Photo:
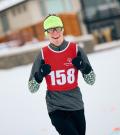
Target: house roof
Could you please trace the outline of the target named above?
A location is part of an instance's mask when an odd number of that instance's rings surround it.
[[[1,1],[0,2],[0,12],[1,12],[11,7],[19,4],[28,0],[3,0]]]

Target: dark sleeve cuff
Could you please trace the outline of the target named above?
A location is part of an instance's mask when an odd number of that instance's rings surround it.
[[[82,70],[82,74],[88,74],[93,70],[91,66],[88,64],[86,64],[84,70]]]
[[[41,83],[43,79],[42,75],[41,75],[37,72],[35,72],[34,77],[37,83]]]

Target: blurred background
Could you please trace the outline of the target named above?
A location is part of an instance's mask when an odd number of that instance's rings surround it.
[[[91,1],[85,0],[0,0],[0,43],[5,42],[13,40],[20,40],[18,44],[19,46],[25,44],[25,42],[34,40],[35,39],[41,41],[45,39],[43,30],[42,25],[42,21],[44,17],[51,13],[55,13],[59,15],[62,19],[64,23],[65,29],[65,35],[71,35],[78,36],[86,34],[91,34],[94,36],[96,43],[108,42],[120,38],[120,30],[119,26],[120,18],[119,20],[120,10],[120,1],[118,0],[96,0],[98,1],[90,0]]]
[[[83,98],[85,103],[87,124],[87,131],[86,135],[120,135],[120,100],[119,96],[120,84],[119,82],[120,68],[120,0],[0,0],[0,135],[58,135],[56,131],[53,127],[48,116],[45,101],[45,95],[46,85],[44,81],[41,85],[40,90],[37,94],[33,95],[29,92],[27,85],[33,61],[39,52],[40,48],[49,43],[44,34],[43,23],[44,18],[49,14],[56,14],[61,17],[64,24],[64,35],[66,40],[75,42],[81,46],[87,54],[90,61],[96,74],[96,83],[93,87],[86,85],[81,75],[79,79],[81,90],[83,94]]]
[[[69,40],[74,40],[78,43],[84,43],[84,48],[86,52],[93,52],[95,47],[105,43],[109,43],[119,40],[120,36],[120,0],[96,0],[98,1],[90,0],[0,0],[0,51],[2,50],[1,54],[2,60],[5,54],[5,50],[11,49],[11,48],[24,46],[29,45],[29,47],[34,44],[34,48],[36,44],[47,40],[44,34],[43,25],[43,19],[49,14],[55,13],[62,18],[64,25],[64,33],[65,37]],[[5,68],[7,66],[2,64],[5,62],[0,62],[0,67]],[[23,61],[23,63],[29,63],[34,59]],[[18,65],[22,64],[20,61]],[[107,47],[106,44],[103,46]],[[19,52],[20,50],[22,48],[19,48]],[[3,53],[4,50],[4,55]]]

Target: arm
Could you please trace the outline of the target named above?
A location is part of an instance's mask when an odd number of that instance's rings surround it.
[[[38,72],[41,65],[41,61],[42,57],[41,51],[40,51],[37,57],[36,57],[34,62],[32,68],[28,83],[28,87],[31,93],[34,93],[38,91],[40,85],[41,84],[37,82],[34,76],[35,76],[35,73]],[[40,76],[40,77],[42,81],[42,76]]]
[[[77,69],[80,70],[84,79],[87,84],[92,85],[95,83],[95,78],[96,76],[89,61],[87,56],[83,50],[79,45],[78,48],[77,57],[73,59],[73,62],[72,60],[74,67],[75,65]]]
[[[42,83],[43,77],[44,77],[50,73],[51,71],[51,66],[49,64],[45,64],[45,62],[42,57],[41,50],[39,54],[37,57],[34,62],[31,73],[28,84],[29,90],[32,92],[30,93],[34,93],[38,91],[41,81]]]

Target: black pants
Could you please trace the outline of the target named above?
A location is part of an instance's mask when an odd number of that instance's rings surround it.
[[[84,114],[84,110],[71,111],[67,111],[57,110],[56,111],[49,113],[50,118],[53,125],[56,129],[60,135],[85,135],[86,125],[85,117]]]

